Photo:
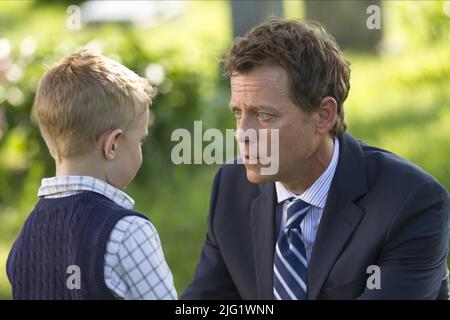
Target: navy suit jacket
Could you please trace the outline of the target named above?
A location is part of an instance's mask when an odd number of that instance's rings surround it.
[[[308,299],[432,299],[448,297],[447,280],[443,281],[447,268],[447,263],[450,199],[448,192],[433,177],[409,162],[389,152],[369,146],[354,139],[350,134],[344,134],[340,139],[340,149],[338,163],[318,229],[308,269]],[[181,297],[185,299],[273,299],[273,266],[276,237],[276,196],[274,183],[252,184],[247,180],[245,166],[238,164],[228,164],[221,167],[214,180],[208,223],[208,231],[193,281]],[[373,272],[367,268],[372,265],[380,267],[381,289],[368,289],[367,280]]]

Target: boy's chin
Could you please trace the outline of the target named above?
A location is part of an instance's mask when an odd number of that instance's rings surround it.
[[[265,175],[261,173],[261,166],[257,165],[245,165],[246,168],[247,178],[251,183],[259,184],[262,183],[272,182],[276,181],[276,176],[272,175]]]

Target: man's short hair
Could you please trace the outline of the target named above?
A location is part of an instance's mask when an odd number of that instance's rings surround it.
[[[40,80],[34,103],[34,111],[42,134],[51,154],[55,159],[72,158],[82,155],[92,150],[98,137],[109,130],[119,128],[123,129],[125,135],[127,130],[149,106],[156,93],[148,81],[122,65],[97,53],[83,49],[64,58],[49,69]]]
[[[243,37],[236,38],[232,47],[225,55],[224,62],[225,75],[231,77],[237,73],[246,73],[258,66],[270,64],[278,65],[286,71],[288,76],[290,97],[294,103],[307,112],[316,111],[322,99],[327,96],[333,97],[337,103],[337,117],[336,122],[331,132],[332,136],[340,136],[346,131],[343,104],[348,95],[350,87],[350,63],[346,60],[332,36],[328,34],[322,26],[316,22],[301,20],[272,19],[253,28]]]

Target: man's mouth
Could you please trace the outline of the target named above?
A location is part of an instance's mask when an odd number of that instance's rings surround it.
[[[256,164],[258,163],[260,158],[257,156],[244,155],[244,159],[245,163],[247,163],[251,162],[251,164]]]

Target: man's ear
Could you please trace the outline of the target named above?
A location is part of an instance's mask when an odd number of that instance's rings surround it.
[[[321,100],[318,112],[319,120],[317,124],[317,129],[319,133],[324,134],[329,133],[332,129],[336,121],[337,113],[337,103],[335,99],[331,97],[327,96]]]
[[[107,160],[111,160],[115,158],[117,146],[117,141],[123,134],[123,133],[122,129],[115,129],[106,133],[105,134],[103,145],[103,153],[105,157]]]

